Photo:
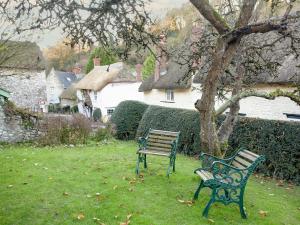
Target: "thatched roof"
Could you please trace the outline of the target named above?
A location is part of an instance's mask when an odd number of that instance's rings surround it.
[[[116,63],[112,64],[109,67],[108,65],[102,66],[97,66],[80,80],[75,86],[76,89],[80,89],[98,91],[105,87],[106,85],[110,83],[121,82],[136,82],[136,78],[135,77],[130,70],[130,68],[121,62]]]
[[[167,70],[166,74],[161,74],[159,79],[155,82],[154,79],[154,75],[151,76],[147,79],[143,81],[139,88],[139,91],[142,92],[149,91],[153,89],[183,89],[190,88],[191,86],[191,79],[187,79],[185,78],[190,71],[188,65],[180,65],[174,61],[170,59],[167,66]]]
[[[68,87],[68,88],[64,90],[60,96],[60,100],[61,99],[76,100],[77,98],[75,85],[76,85],[74,82],[73,84]]]
[[[0,68],[19,69],[40,70],[44,70],[45,68],[45,61],[43,57],[43,55],[39,47],[36,43],[26,41],[26,42],[9,41],[4,43],[0,41],[1,50],[0,51]]]

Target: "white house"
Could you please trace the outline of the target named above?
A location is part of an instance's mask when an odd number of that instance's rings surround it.
[[[48,104],[57,104],[61,103],[60,98],[60,96],[64,91],[65,90],[69,88],[73,82],[75,82],[77,78],[75,74],[71,72],[56,71],[53,67],[47,76],[47,98]]]
[[[182,66],[170,60],[165,66],[164,63],[157,63],[154,75],[143,81],[138,90],[144,94],[144,102],[151,105],[158,105],[168,107],[191,109],[195,109],[194,104],[196,100],[201,98],[201,87],[205,73],[200,71],[190,76],[190,78],[185,78],[189,71],[188,66],[184,65]],[[300,106],[288,98],[284,97],[279,97],[274,100],[269,100],[257,97],[248,97],[240,101],[240,115],[250,117],[255,117],[264,119],[285,120],[293,120],[300,121]],[[300,84],[300,69],[298,65],[300,64],[300,57],[297,58],[291,55],[283,59],[282,64],[278,71],[278,76],[274,77],[267,74],[259,74],[257,77],[253,78],[255,83],[253,89],[264,92],[270,92],[279,89],[289,91],[295,90],[295,84]],[[223,101],[216,100],[216,109],[224,103]]]
[[[91,116],[94,109],[98,108],[101,110],[103,119],[109,118],[112,113],[119,103],[125,100],[134,100],[143,101],[143,93],[138,92],[138,89],[141,84],[141,65],[136,65],[136,71],[132,72],[128,66],[121,62],[115,63],[110,65],[100,66],[100,60],[94,59],[94,69],[91,71],[78,82],[75,86],[77,90],[78,106],[79,112],[89,117]]]

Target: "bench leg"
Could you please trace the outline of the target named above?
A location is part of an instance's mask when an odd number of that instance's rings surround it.
[[[243,199],[244,195],[244,188],[242,188],[240,192],[240,198],[239,207],[241,215],[242,218],[245,219],[247,218],[247,215],[244,209]]]
[[[194,194],[193,200],[197,200],[199,196],[200,191],[203,187],[204,182],[202,179],[197,189],[196,188],[196,192]]]
[[[175,165],[176,157],[175,155],[173,162],[173,172],[175,172]]]
[[[135,169],[136,174],[139,174],[139,164],[141,160],[141,154],[138,154],[138,156],[136,166],[136,171]]]
[[[215,200],[216,190],[217,189],[213,188],[211,198],[207,205],[206,206],[202,214],[204,217],[208,217],[208,213],[211,205],[213,204]]]
[[[147,167],[146,154],[144,156],[144,167],[146,170]]]

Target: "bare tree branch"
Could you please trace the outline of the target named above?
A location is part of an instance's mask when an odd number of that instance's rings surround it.
[[[248,90],[241,93],[233,96],[221,106],[219,108],[215,113],[216,117],[217,116],[221,114],[233,104],[244,98],[251,97],[249,96],[259,97],[271,100],[273,100],[277,97],[286,97],[290,99],[300,106],[300,96],[298,95],[294,92],[289,91],[285,91],[278,89],[277,90],[269,93],[263,92],[259,92],[252,90]]]
[[[224,34],[230,30],[230,27],[214,8],[211,6],[207,0],[190,0],[190,1],[199,11],[215,28],[219,33],[220,34]]]

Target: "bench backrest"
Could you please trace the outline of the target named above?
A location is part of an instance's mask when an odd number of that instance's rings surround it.
[[[147,149],[150,150],[163,151],[167,152],[171,152],[172,150],[172,143],[173,143],[176,145],[174,146],[176,149],[178,141],[180,132],[174,132],[168,131],[151,129],[150,127],[147,137]],[[174,142],[175,140],[175,144]]]

